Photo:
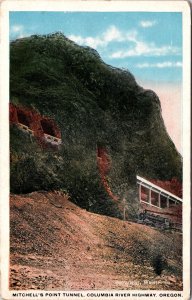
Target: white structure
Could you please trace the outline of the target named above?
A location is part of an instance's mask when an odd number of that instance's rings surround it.
[[[18,126],[22,131],[31,135],[34,135],[34,132],[27,126],[21,123],[16,124],[18,125]]]
[[[139,198],[140,202],[142,202],[151,206],[154,206],[160,208],[169,208],[178,205],[182,205],[182,199],[169,192],[162,188],[139,176],[137,176],[137,183],[139,187]]]
[[[52,144],[53,145],[60,146],[62,144],[62,140],[61,139],[48,134],[45,134],[44,132],[44,137],[45,141]]]

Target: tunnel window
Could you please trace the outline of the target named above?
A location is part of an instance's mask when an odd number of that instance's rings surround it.
[[[18,122],[28,127],[30,126],[30,124],[28,116],[22,111],[18,111],[17,114],[18,118]]]
[[[141,187],[141,201],[148,202],[149,202],[149,191],[146,187],[142,186]]]
[[[173,200],[169,200],[169,207],[174,207],[176,204],[177,203]]]
[[[154,191],[151,191],[151,204],[155,206],[159,206],[158,203],[158,198],[159,196],[157,195],[159,194]]]
[[[161,204],[161,208],[167,208],[167,197],[162,195],[160,197]]]
[[[42,120],[41,121],[41,125],[44,133],[52,136],[56,136],[55,133],[53,125],[49,120],[44,119]]]

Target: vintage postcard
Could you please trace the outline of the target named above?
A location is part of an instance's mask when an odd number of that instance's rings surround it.
[[[1,50],[1,102],[1,201],[1,299],[169,299],[190,299],[190,293],[190,118],[190,7],[187,1],[17,1],[6,0],[1,2]]]

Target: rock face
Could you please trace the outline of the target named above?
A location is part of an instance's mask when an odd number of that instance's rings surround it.
[[[106,65],[95,50],[85,47],[80,47],[59,33],[46,36],[34,36],[17,40],[11,43],[10,50],[10,88],[11,102],[16,105],[34,109],[41,115],[54,119],[60,130],[63,143],[61,148],[57,153],[49,151],[46,152],[32,140],[28,139],[17,128],[11,127],[11,192],[24,193],[36,190],[43,190],[61,189],[67,191],[78,205],[90,211],[122,217],[119,206],[124,198],[128,203],[130,218],[134,218],[138,205],[138,200],[136,188],[136,174],[145,177],[158,180],[170,180],[174,177],[181,181],[182,167],[181,157],[167,134],[161,114],[160,102],[156,94],[152,91],[141,88],[129,72]],[[106,149],[111,163],[111,167],[106,176],[108,186],[113,194],[119,199],[119,204],[115,202],[101,183],[96,153],[98,148]]]

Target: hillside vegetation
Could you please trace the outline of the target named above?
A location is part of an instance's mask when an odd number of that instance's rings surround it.
[[[36,110],[42,115],[54,118],[61,131],[63,144],[59,151],[45,151],[37,143],[18,130],[15,126],[11,127],[10,147],[11,153],[11,192],[18,193],[26,193],[38,190],[61,190],[70,194],[74,202],[90,211],[120,217],[117,205],[110,199],[101,183],[97,165],[96,154],[97,147],[105,147],[110,155],[111,167],[108,177],[109,184],[114,193],[121,198],[129,194],[130,189],[134,189],[136,181],[136,174],[149,178],[164,180],[169,180],[175,177],[181,180],[181,158],[166,131],[161,114],[160,102],[156,94],[152,91],[144,89],[137,84],[132,74],[127,71],[111,67],[103,62],[96,51],[88,47],[81,47],[68,39],[60,33],[43,36],[33,36],[10,42],[10,101],[16,105]],[[134,206],[134,200],[128,197],[129,204]],[[135,215],[136,207],[131,215]]]

